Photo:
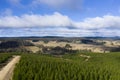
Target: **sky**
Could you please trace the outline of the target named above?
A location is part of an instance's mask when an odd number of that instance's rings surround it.
[[[120,38],[120,0],[0,0],[0,37],[13,37],[32,36],[55,36],[74,37],[117,37],[119,36]]]

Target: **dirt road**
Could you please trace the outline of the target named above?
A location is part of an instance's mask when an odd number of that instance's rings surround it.
[[[0,72],[0,80],[11,80],[13,73],[14,67],[15,69],[15,64],[19,62],[20,58],[20,56],[14,56],[14,58],[3,68]]]
[[[89,56],[81,54],[80,56],[83,57],[87,58],[84,60],[87,61],[92,57],[90,56]]]

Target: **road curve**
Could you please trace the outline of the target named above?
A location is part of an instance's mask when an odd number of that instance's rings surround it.
[[[0,80],[11,80],[15,66],[15,64],[19,62],[20,58],[20,56],[14,56],[14,58],[4,67],[3,68],[0,72]]]

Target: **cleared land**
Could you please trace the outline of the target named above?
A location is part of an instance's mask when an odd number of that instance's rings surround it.
[[[29,51],[33,51],[31,52],[35,53],[40,50],[38,47],[34,46],[27,46],[29,47],[24,47]]]
[[[67,44],[70,44],[72,46],[72,50],[89,50],[93,52],[105,53],[104,52],[104,48],[101,46],[89,44],[81,44],[83,43],[79,44],[75,43],[61,42],[51,41],[47,43],[42,42],[44,41],[40,41],[38,42],[32,42],[33,44],[37,46],[41,45],[49,47],[54,47],[58,46],[63,47]]]
[[[18,63],[20,59],[20,56],[14,56],[13,60],[8,63],[0,72],[0,80],[10,80],[12,77],[13,71],[16,63]]]

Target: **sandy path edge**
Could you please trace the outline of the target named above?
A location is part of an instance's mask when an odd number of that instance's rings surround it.
[[[20,56],[14,56],[14,58],[3,68],[0,72],[0,80],[10,80],[12,77],[15,66],[15,64],[19,62],[20,58]]]

